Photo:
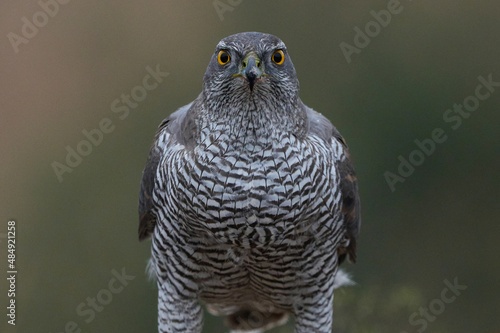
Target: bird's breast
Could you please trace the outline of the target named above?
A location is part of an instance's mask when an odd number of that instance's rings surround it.
[[[325,195],[331,190],[332,176],[323,154],[319,154],[313,145],[288,138],[277,145],[272,145],[254,152],[246,150],[233,150],[224,144],[216,143],[209,144],[205,147],[196,149],[184,157],[183,168],[176,172],[175,192],[179,210],[179,218],[191,232],[211,235],[217,243],[234,244],[243,247],[253,247],[265,244],[282,242],[284,238],[290,239],[306,234],[311,225],[325,215],[334,215],[334,202],[328,207]]]

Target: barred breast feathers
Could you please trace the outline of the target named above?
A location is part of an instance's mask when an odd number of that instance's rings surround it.
[[[310,133],[318,136],[324,140],[330,141],[333,147],[334,152],[338,152],[339,143],[342,149],[336,157],[338,168],[340,175],[340,184],[342,200],[342,212],[344,219],[344,224],[346,231],[346,239],[343,246],[339,247],[339,263],[341,263],[348,257],[352,262],[356,262],[356,242],[358,235],[361,222],[360,207],[360,201],[357,180],[347,144],[339,132],[327,118],[310,108],[307,108],[307,114],[309,119]]]
[[[164,152],[168,147],[170,140],[181,142],[187,141],[186,138],[181,137],[181,128],[183,121],[187,114],[189,109],[193,103],[191,103],[180,108],[162,121],[157,129],[152,147],[151,147],[145,168],[143,172],[139,197],[139,240],[144,240],[150,238],[157,223],[157,219],[153,209],[154,206],[153,197],[154,186],[157,175],[158,166]]]
[[[305,106],[309,125],[309,134],[316,136],[326,143],[331,144],[333,157],[337,164],[337,169],[340,175],[340,188],[341,192],[343,221],[346,232],[345,246],[339,249],[339,257],[342,262],[348,256],[350,260],[354,262],[356,258],[356,243],[360,222],[360,207],[356,176],[351,162],[348,148],[343,138],[337,130],[324,116]],[[199,99],[179,109],[161,123],[155,136],[155,140],[151,149],[142,179],[139,206],[140,221],[139,228],[139,237],[141,241],[150,237],[157,223],[157,219],[154,210],[153,196],[154,184],[157,173],[158,165],[165,149],[176,144],[180,144],[189,149],[194,145],[194,138],[196,130],[193,120],[185,118],[194,116],[188,112],[193,103],[198,103]]]

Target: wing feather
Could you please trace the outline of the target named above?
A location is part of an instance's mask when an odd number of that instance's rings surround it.
[[[339,263],[343,262],[347,255],[351,262],[356,262],[356,242],[359,232],[361,222],[360,203],[357,178],[346,142],[337,129],[333,126],[329,120],[319,113],[307,107],[307,111],[310,128],[310,132],[322,138],[327,142],[331,142],[332,139],[340,143],[343,149],[343,156],[337,162],[337,167],[340,174],[340,187],[342,202],[342,207],[343,221],[346,232],[346,239],[345,246],[341,246],[339,250]]]
[[[139,221],[138,234],[141,241],[151,237],[157,223],[157,219],[154,208],[153,192],[155,188],[155,183],[157,176],[157,171],[162,157],[166,149],[177,143],[183,141],[181,135],[182,123],[186,116],[191,105],[192,104],[188,104],[175,112],[161,122],[156,132],[154,141],[150,150],[148,158],[144,169],[140,187],[139,200]]]

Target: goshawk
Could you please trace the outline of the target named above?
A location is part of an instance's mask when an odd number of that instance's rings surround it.
[[[289,314],[295,316],[295,333],[332,332],[333,289],[344,280],[337,266],[347,258],[354,262],[356,257],[356,243],[360,222],[360,209],[356,177],[345,141],[334,126],[325,117],[303,104],[299,96],[299,82],[285,44],[277,37],[265,33],[249,32],[229,36],[218,43],[204,76],[202,91],[194,101],[173,113],[160,124],[143,173],[139,202],[139,239],[152,238],[151,268],[156,276],[158,288],[158,332],[202,332],[203,313],[200,301],[214,314],[226,316],[227,323],[234,331],[262,331],[285,322]]]

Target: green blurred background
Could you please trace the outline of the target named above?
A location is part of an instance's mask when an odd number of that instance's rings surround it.
[[[157,124],[177,108],[193,100],[200,92],[203,73],[217,42],[227,35],[244,31],[261,31],[278,35],[287,45],[300,79],[302,101],[329,117],[349,143],[360,182],[363,222],[359,243],[358,264],[345,266],[358,284],[336,292],[335,332],[465,332],[494,333],[500,330],[498,293],[500,288],[499,121],[500,86],[454,131],[443,119],[444,112],[474,93],[480,75],[500,82],[500,3],[493,1],[403,0],[389,23],[347,62],[339,45],[343,42],[354,45],[355,29],[375,20],[370,12],[386,9],[390,1],[218,1],[230,7],[218,14],[213,1],[73,1],[63,5],[34,36],[18,46],[18,53],[9,41],[9,32],[22,36],[23,17],[44,23],[37,1],[4,1],[0,3],[0,148],[1,164],[0,237],[2,271],[6,271],[6,223],[13,218],[17,223],[17,326],[7,325],[7,279],[1,278],[1,332],[65,332],[66,323],[74,322],[82,332],[156,332],[156,286],[144,274],[151,244],[137,242],[137,199],[141,174]],[[386,171],[397,173],[400,155],[407,158],[417,147],[413,140],[429,139],[434,128],[443,128],[448,138],[402,183],[397,183],[393,193],[383,177]],[[81,131],[96,129],[103,118],[109,118],[115,128],[59,183],[51,165],[55,161],[64,163],[67,145],[74,149],[85,138]],[[170,73],[124,120],[111,110],[111,102],[141,85],[146,72],[147,65]],[[441,309],[439,300],[447,280],[468,286],[455,300]],[[76,312],[79,305],[98,295],[108,303],[93,317]],[[123,270],[132,278],[120,293],[107,293],[113,272]],[[430,306],[439,313],[419,325],[409,323],[412,314]],[[204,332],[226,332],[221,319],[207,315]],[[292,332],[291,324],[272,332]]]

